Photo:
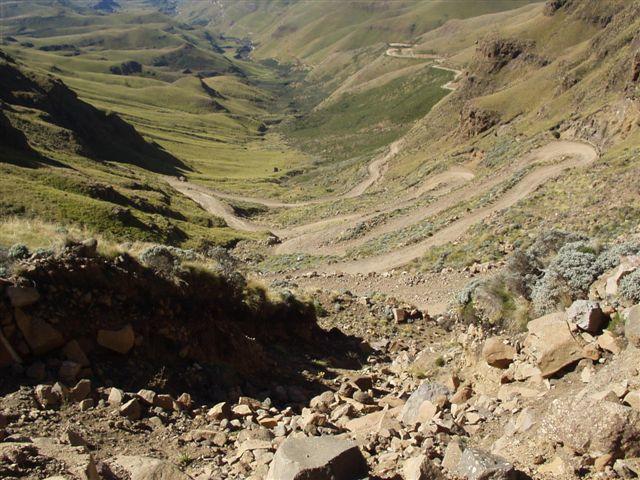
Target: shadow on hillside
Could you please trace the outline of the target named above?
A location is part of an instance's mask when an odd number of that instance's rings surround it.
[[[19,106],[22,110],[36,112],[43,121],[63,128],[72,133],[71,138],[64,132],[48,131],[48,135],[61,136],[55,146],[77,143],[81,149],[80,154],[97,161],[108,161],[135,165],[150,171],[174,176],[192,170],[187,165],[166,151],[159,144],[147,142],[133,126],[114,113],[104,112],[78,98],[77,94],[66,86],[61,80],[51,76],[45,76],[22,70],[10,57],[5,58],[0,64],[0,143],[23,150],[27,141],[24,132],[11,125],[2,110],[10,111],[13,106]],[[46,126],[41,126],[41,130],[46,130]]]
[[[55,327],[67,341],[75,340],[87,354],[92,367],[91,372],[85,372],[97,386],[117,386],[129,392],[146,388],[176,396],[188,391],[198,402],[210,403],[225,400],[233,400],[242,395],[263,400],[268,397],[276,404],[306,405],[313,396],[327,389],[319,380],[332,378],[331,368],[359,369],[369,352],[360,339],[346,335],[335,329],[328,332],[318,327],[313,306],[288,295],[273,301],[262,289],[249,285],[240,275],[218,276],[204,270],[188,269],[166,276],[124,255],[112,259],[104,257],[87,257],[72,248],[62,256],[40,260],[21,274],[22,281],[37,286],[41,297],[37,303],[24,311],[34,319],[56,320]],[[0,394],[11,392],[21,385],[56,381],[58,374],[57,368],[65,358],[62,350],[55,350],[44,357],[25,357],[25,365],[41,362],[47,365],[46,376],[34,382],[19,371],[0,374]],[[97,345],[98,331],[102,329],[115,331],[127,327],[135,331],[136,345],[127,355],[116,354]],[[155,261],[170,268],[171,262],[164,264],[162,254]],[[19,342],[19,338],[8,338],[9,342]]]

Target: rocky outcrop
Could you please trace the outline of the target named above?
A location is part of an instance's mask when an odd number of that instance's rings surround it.
[[[640,52],[637,52],[633,58],[633,60],[631,66],[631,78],[632,82],[636,83],[640,81]]]
[[[499,115],[495,112],[488,111],[468,101],[464,106],[460,114],[459,130],[464,137],[470,138],[484,132],[499,123]]]
[[[561,8],[566,4],[568,0],[547,0],[547,1],[544,8],[544,14],[548,16],[552,16]]]

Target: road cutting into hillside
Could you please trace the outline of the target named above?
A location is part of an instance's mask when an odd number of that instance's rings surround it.
[[[454,73],[454,79],[441,86],[443,88],[454,92],[457,88],[456,82],[463,73],[463,71],[441,65],[440,63],[444,61],[444,58],[435,54],[416,54],[413,49],[413,47],[392,47],[386,50],[385,55],[395,58],[412,59],[419,59],[432,60],[437,63],[432,64],[431,67],[437,69],[447,71]]]
[[[419,258],[430,248],[455,241],[461,237],[469,228],[496,213],[512,206],[521,200],[527,197],[546,182],[557,177],[568,169],[576,167],[585,167],[598,158],[598,152],[593,146],[584,143],[567,141],[560,141],[551,143],[529,154],[537,159],[538,163],[556,160],[560,157],[571,157],[560,162],[541,166],[528,174],[494,203],[476,210],[438,231],[432,236],[420,242],[381,255],[373,256],[360,260],[337,263],[326,267],[324,271],[337,271],[351,274],[377,272],[382,272],[403,266],[412,261]]]
[[[274,234],[286,240],[274,249],[275,254],[300,253],[334,255],[344,255],[348,249],[389,232],[397,231],[434,216],[464,200],[485,194],[492,188],[508,180],[521,169],[530,166],[534,168],[500,197],[490,204],[473,211],[451,223],[425,240],[378,255],[358,260],[335,263],[320,269],[329,272],[336,271],[353,274],[385,271],[399,267],[422,256],[429,248],[455,241],[471,227],[503,209],[509,208],[528,196],[545,183],[571,168],[587,166],[599,156],[597,150],[591,145],[575,141],[554,141],[529,153],[513,164],[511,168],[491,177],[480,179],[479,183],[473,183],[474,176],[471,171],[458,167],[433,175],[418,189],[406,195],[400,204],[371,214],[361,214],[357,213],[324,219],[288,229],[270,229]],[[231,207],[223,202],[205,187],[169,179],[172,186],[198,203],[209,212],[225,219],[230,227],[251,232],[269,231],[269,226],[254,223],[238,216]],[[394,217],[373,228],[360,238],[336,244],[332,243],[345,229],[369,220],[378,215],[409,206],[420,195],[445,183],[445,188],[433,203],[407,214]],[[356,198],[369,188],[363,184],[344,194],[344,198]],[[371,178],[384,173],[380,162],[370,173]],[[250,197],[235,197],[239,200],[248,201]],[[452,182],[447,188],[447,181]]]

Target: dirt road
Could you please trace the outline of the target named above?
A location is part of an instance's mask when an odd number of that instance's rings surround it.
[[[449,225],[421,242],[379,255],[355,261],[348,261],[325,266],[322,271],[338,271],[352,274],[385,271],[399,267],[423,255],[427,249],[456,240],[475,224],[527,197],[546,182],[558,176],[567,169],[589,165],[598,157],[597,149],[588,144],[571,141],[555,141],[537,149],[513,163],[512,167],[477,183],[469,183],[474,177],[473,172],[461,167],[456,167],[433,176],[417,189],[409,193],[397,204],[384,210],[368,214],[356,213],[312,222],[289,229],[272,229],[273,233],[286,240],[274,249],[274,253],[302,253],[336,255],[343,255],[347,249],[362,244],[375,237],[413,225],[439,213],[473,196],[481,195],[510,178],[519,170],[531,165],[535,169],[526,175],[495,202],[472,212]],[[241,230],[254,232],[269,230],[268,226],[256,224],[237,216],[231,207],[217,198],[217,194],[204,187],[169,179],[172,186],[198,203],[210,212],[225,219],[230,226]],[[371,229],[364,235],[356,239],[336,244],[330,242],[347,229],[383,213],[388,213],[411,205],[412,200],[444,183],[445,185],[434,202],[404,215],[397,216]],[[361,195],[384,175],[388,159],[398,153],[401,143],[395,142],[386,154],[370,165],[368,178],[341,197],[354,198]],[[250,197],[233,197],[239,200],[252,201]]]

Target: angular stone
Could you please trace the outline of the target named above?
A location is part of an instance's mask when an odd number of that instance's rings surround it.
[[[266,480],[358,480],[367,475],[367,464],[356,444],[344,437],[338,436],[323,436],[321,437],[305,437],[301,438],[289,437],[278,449],[271,464]]]
[[[45,321],[41,319],[32,317],[17,309],[15,312],[16,323],[21,332],[34,355],[43,355],[64,345],[64,339],[61,333]]]
[[[97,343],[101,346],[121,354],[126,354],[134,347],[135,341],[135,334],[132,325],[128,324],[119,330],[98,330]]]
[[[170,411],[174,410],[174,406],[175,402],[172,396],[167,394],[160,394],[155,396],[153,403],[153,405],[161,408],[166,411]]]
[[[140,419],[142,414],[142,408],[140,402],[137,398],[133,398],[120,407],[119,411],[120,415],[124,416],[133,421]]]
[[[78,447],[78,446],[87,448],[90,446],[88,441],[77,431],[72,429],[67,429],[64,435],[64,438],[69,445]]]
[[[231,419],[233,416],[231,405],[227,402],[220,402],[212,407],[207,413],[207,418],[214,420],[220,421],[224,419]]]
[[[630,343],[636,347],[640,348],[640,305],[635,305],[628,310],[625,322],[625,336]]]
[[[31,287],[10,286],[6,289],[6,293],[13,307],[20,308],[27,307],[35,303],[39,300],[40,296],[38,292],[35,288]]]
[[[128,479],[133,480],[192,480],[192,477],[183,472],[175,465],[166,461],[148,457],[138,456],[116,456],[111,462],[125,472]]]
[[[79,402],[87,398],[91,392],[91,381],[88,379],[83,379],[79,381],[74,387],[70,389],[69,394],[69,400],[73,402]]]
[[[445,478],[438,467],[437,468],[428,457],[424,455],[419,455],[405,461],[403,468],[403,480],[444,480]]]
[[[412,425],[420,421],[420,407],[424,401],[434,401],[437,397],[442,396],[448,397],[450,392],[445,386],[438,383],[428,381],[424,381],[411,395],[404,406],[400,418],[403,423]]]
[[[116,387],[111,387],[107,402],[110,406],[114,406],[119,407],[123,403],[124,399],[124,392]]]
[[[640,411],[640,390],[633,390],[629,392],[624,396],[624,403],[628,405],[634,409]]]
[[[60,406],[62,400],[59,394],[56,393],[51,386],[47,385],[37,385],[34,391],[35,397],[38,403],[45,409],[51,409]]]
[[[363,434],[367,435],[372,432],[376,433],[383,429],[388,429],[401,430],[401,423],[396,419],[397,415],[397,410],[380,410],[382,411],[375,412],[347,421],[344,425],[346,429],[356,434]]]
[[[453,440],[448,443],[443,460],[442,465],[447,471],[451,473],[455,473],[458,467],[463,452],[458,441]]]
[[[567,309],[567,315],[569,322],[576,325],[581,330],[594,334],[599,333],[606,324],[608,320],[607,316],[603,312],[599,303],[594,301],[581,299],[574,301],[572,305]]]
[[[512,363],[516,353],[515,348],[510,345],[504,343],[503,339],[499,337],[491,337],[485,341],[482,351],[482,357],[490,366],[498,368],[507,368]]]
[[[137,395],[145,404],[150,405],[154,405],[155,403],[156,394],[154,391],[146,389],[142,389],[138,391]]]
[[[622,345],[618,338],[614,336],[609,330],[602,332],[604,333],[597,338],[597,343],[599,347],[616,355],[622,351]]]
[[[246,405],[237,405],[232,408],[232,413],[236,416],[240,417],[244,417],[253,415],[253,412],[250,406]]]
[[[392,311],[394,319],[395,322],[399,324],[402,323],[406,323],[408,318],[408,313],[405,309],[401,308],[393,308]]]
[[[463,453],[458,464],[456,471],[458,475],[468,480],[517,480],[518,474],[513,465],[502,458],[476,449],[467,448]]]
[[[583,348],[570,331],[565,313],[557,312],[536,319],[528,323],[527,327],[529,331],[524,343],[526,351],[534,357],[543,377],[549,377],[563,369],[575,363],[584,357]]]
[[[191,410],[193,407],[193,402],[190,394],[186,393],[182,393],[176,400],[175,403],[181,408],[185,410]]]

